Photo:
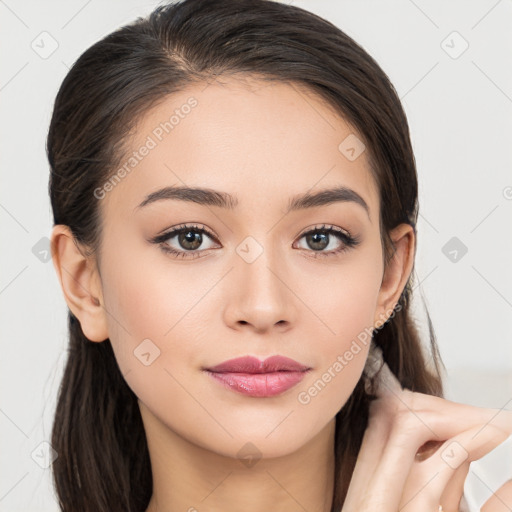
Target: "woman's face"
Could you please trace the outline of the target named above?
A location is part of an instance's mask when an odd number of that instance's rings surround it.
[[[379,293],[383,272],[378,192],[371,174],[364,149],[353,130],[322,101],[296,85],[227,79],[223,83],[198,84],[172,95],[151,109],[138,124],[116,178],[95,191],[101,208],[103,227],[99,266],[108,333],[122,374],[138,398],[145,421],[155,422],[196,445],[233,458],[250,441],[264,457],[274,457],[295,451],[325,429],[348,399],[361,375],[369,348],[370,330],[383,314]],[[247,354],[261,360],[280,354],[310,368],[296,385],[272,396],[253,396],[228,388],[203,369]],[[296,199],[338,187],[346,190],[331,201]],[[211,195],[198,192],[172,196],[169,187],[207,189]],[[177,226],[191,228],[183,234],[161,236]],[[352,246],[347,234],[359,242]],[[321,231],[333,227],[334,234]]]

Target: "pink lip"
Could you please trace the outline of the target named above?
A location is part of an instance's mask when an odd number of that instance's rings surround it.
[[[255,357],[247,356],[226,361],[211,368],[205,368],[208,374],[232,390],[254,397],[268,397],[277,395],[291,388],[303,379],[307,371],[312,369],[289,358],[281,356],[272,356],[262,362]]]
[[[285,371],[291,371],[295,372],[308,370],[310,368],[301,364],[294,360],[283,356],[276,355],[261,361],[255,357],[250,356],[246,356],[225,361],[213,367],[206,368],[207,371],[218,373],[245,373],[258,374]]]

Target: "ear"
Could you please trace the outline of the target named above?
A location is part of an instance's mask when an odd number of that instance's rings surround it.
[[[101,342],[108,338],[106,311],[103,305],[103,298],[100,278],[95,261],[91,256],[87,256],[85,251],[75,239],[69,227],[64,225],[55,225],[52,231],[51,240],[52,259],[68,306],[74,316],[78,319],[84,334],[90,341]]]
[[[408,224],[401,224],[391,231],[390,235],[394,248],[394,253],[392,257],[389,261],[384,273],[378,297],[378,300],[374,322],[374,327],[380,327],[390,316],[397,303],[411,273],[413,268],[415,252],[415,245],[416,241],[413,227]]]

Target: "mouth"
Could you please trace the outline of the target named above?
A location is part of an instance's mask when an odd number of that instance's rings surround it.
[[[203,368],[212,378],[230,390],[253,397],[270,397],[278,395],[297,385],[312,368],[301,364],[294,360],[283,356],[273,356],[261,361],[255,357],[247,356],[240,358],[232,359],[210,368]]]

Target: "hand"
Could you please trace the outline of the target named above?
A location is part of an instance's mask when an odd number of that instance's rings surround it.
[[[380,370],[376,393],[377,397],[370,405],[368,426],[365,433],[342,512],[437,512],[441,504],[444,512],[458,512],[470,463],[484,456],[512,435],[512,411],[482,408],[457,403],[441,398],[403,389],[385,362]],[[494,496],[487,501],[482,510],[486,512],[512,510],[512,482],[508,481]],[[426,448],[430,447],[433,454],[422,454],[421,447]]]

